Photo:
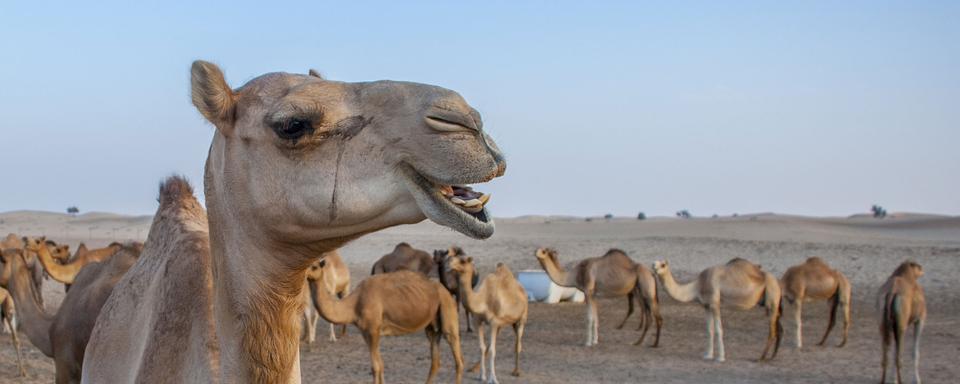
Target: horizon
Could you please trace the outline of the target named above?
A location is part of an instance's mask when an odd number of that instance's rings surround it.
[[[198,58],[220,64],[232,88],[268,71],[305,72],[312,67],[334,80],[365,81],[385,78],[441,85],[461,93],[484,117],[484,126],[507,156],[507,175],[477,188],[493,195],[490,207],[493,217],[546,216],[670,216],[684,208],[698,217],[764,212],[819,217],[842,217],[865,212],[875,203],[890,211],[959,215],[960,133],[960,52],[953,47],[960,38],[960,3],[929,1],[905,4],[811,2],[802,4],[717,3],[660,4],[498,3],[478,6],[437,3],[396,4],[392,3],[337,4],[336,13],[363,17],[329,17],[329,5],[306,2],[287,7],[261,8],[254,3],[204,4],[65,4],[48,9],[34,4],[0,5],[1,47],[13,57],[0,63],[2,131],[9,144],[0,154],[0,164],[34,179],[0,191],[0,212],[27,210],[63,212],[71,205],[81,210],[152,216],[156,207],[156,185],[169,174],[182,174],[192,181],[202,202],[203,166],[213,129],[189,103],[189,63]],[[262,24],[264,20],[283,20],[282,29]]]

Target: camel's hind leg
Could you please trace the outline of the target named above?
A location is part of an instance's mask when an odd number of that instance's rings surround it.
[[[796,330],[795,331],[795,345],[798,349],[802,348],[802,318],[803,298],[799,296],[794,302],[794,318]],[[830,324],[828,327],[827,333],[828,333],[833,324],[833,318],[831,315]],[[824,339],[827,338],[825,334]]]
[[[512,371],[512,376],[517,377],[521,376],[520,363],[520,357],[522,349],[522,340],[525,328],[525,324],[527,319],[527,315],[525,312],[523,316],[517,323],[516,322],[513,326],[515,333],[515,368],[513,372]]]
[[[428,325],[425,330],[430,346],[430,351],[431,363],[429,373],[425,383],[431,384],[440,366],[439,345],[440,337],[434,325]]]
[[[921,382],[919,371],[920,347],[920,343],[921,335],[924,325],[924,320],[917,320],[914,325],[914,340],[913,353],[914,367],[915,383],[920,384]]]
[[[476,372],[479,368],[480,374],[480,380],[484,383],[486,380],[486,373],[487,347],[485,339],[485,324],[478,321],[476,325],[478,340],[479,348],[480,346],[481,356],[480,361],[471,368],[471,372]]]
[[[11,335],[14,346],[16,351],[17,357],[17,363],[20,377],[26,377],[27,375],[23,363],[21,352],[21,345],[14,323],[11,318],[4,317],[3,322],[5,326],[9,326],[11,329]]]
[[[374,379],[374,384],[384,384],[384,379],[383,370],[384,368],[382,359],[379,348],[380,335],[378,329],[374,329],[364,333],[364,339],[368,346],[370,355],[372,372]]]
[[[629,318],[633,313],[635,309],[634,304],[635,295],[632,291],[627,295],[628,307],[627,313],[621,322],[615,329],[622,329]]]
[[[501,328],[502,327],[496,324],[491,324],[491,328],[489,346],[488,354],[489,360],[489,373],[487,383],[490,384],[498,384],[499,382],[496,376],[495,359],[496,361],[496,347],[497,339]]]
[[[717,344],[717,349],[716,362],[725,362],[725,350],[723,336],[723,330],[721,318],[720,308],[719,304],[713,308],[714,314],[714,322],[716,330]]]
[[[457,304],[453,299],[446,291],[446,289],[438,285],[438,292],[440,292],[440,306],[439,310],[440,328],[451,349],[454,359],[456,376],[454,381],[458,384],[462,383],[463,369],[463,359],[459,334],[459,319],[458,315]]]
[[[654,319],[656,328],[655,341],[651,347],[656,348],[659,346],[659,343],[663,321],[660,311],[658,299],[655,295],[653,299],[650,303],[650,311]]]
[[[707,345],[707,349],[703,356],[704,359],[708,360],[712,360],[714,357],[714,348],[715,326],[714,315],[713,311],[709,308],[705,308],[708,341]]]
[[[824,345],[827,340],[830,333],[835,325],[836,319],[836,313],[839,306],[839,292],[830,299],[830,308],[828,324],[825,332],[822,338],[818,344],[818,346]]]
[[[882,384],[886,382],[886,376],[888,369],[888,352],[891,342],[891,334],[892,330],[887,319],[887,314],[884,312],[884,319],[881,321],[880,330],[882,338],[882,346],[881,350],[882,356],[881,362],[882,372],[880,383]]]
[[[649,306],[646,303],[642,302],[645,299],[640,295],[638,295],[638,301],[642,301],[639,304],[641,309],[640,320],[640,326],[638,330],[643,329],[640,338],[633,345],[640,345],[643,341],[649,330],[649,328],[653,320]]]

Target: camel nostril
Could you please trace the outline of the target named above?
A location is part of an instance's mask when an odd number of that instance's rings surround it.
[[[506,166],[506,162],[502,160],[500,160],[497,165],[498,165],[497,173],[495,177],[499,177],[504,175],[505,174]]]

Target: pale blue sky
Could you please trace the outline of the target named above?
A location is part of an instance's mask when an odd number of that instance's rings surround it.
[[[457,90],[483,114],[485,126],[508,156],[508,175],[482,188],[493,193],[492,210],[498,217],[528,214],[623,215],[667,215],[684,208],[701,215],[769,211],[815,215],[848,215],[880,202],[890,210],[960,214],[960,2],[741,2],[734,6],[711,1],[662,4],[577,2],[478,2],[472,6],[451,2],[301,2],[225,2],[218,5],[117,2],[0,2],[0,162],[6,174],[0,193],[0,210],[37,209],[61,211],[74,203],[84,210],[150,214],[155,208],[156,185],[166,174],[183,173],[199,186],[212,129],[190,105],[188,68],[194,58],[218,62],[234,87],[264,72],[319,70],[331,79],[351,81],[390,79],[432,83]]]

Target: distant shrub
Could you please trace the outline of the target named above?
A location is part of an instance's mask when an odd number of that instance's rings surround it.
[[[692,216],[688,210],[684,209],[676,212],[676,216],[680,218],[688,219],[692,217]]]
[[[72,216],[75,216],[80,212],[78,207],[74,206],[71,206],[66,209],[66,211],[67,213]]]
[[[588,222],[592,222],[593,219],[590,217],[588,217],[584,219],[586,220],[584,221]]]
[[[888,215],[886,209],[879,205],[874,204],[871,208],[871,212],[872,212],[874,218],[884,218]]]
[[[637,219],[640,220],[645,220],[646,218],[646,216],[644,212],[639,212],[637,216]]]
[[[604,219],[609,220],[610,220],[614,217],[613,214],[612,214],[609,213],[604,215]]]
[[[713,219],[720,217],[716,214],[714,214],[713,213],[712,218],[715,218]]]

